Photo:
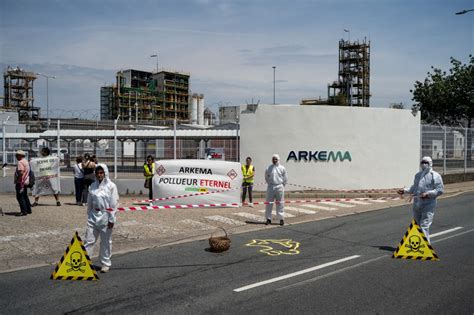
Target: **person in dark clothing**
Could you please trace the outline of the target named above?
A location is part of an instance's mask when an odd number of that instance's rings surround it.
[[[18,162],[15,173],[14,180],[16,193],[16,197],[20,207],[20,212],[19,216],[24,216],[32,213],[31,205],[28,196],[26,187],[29,183],[29,177],[30,167],[28,162],[25,158],[25,152],[19,149],[16,153],[16,158]]]

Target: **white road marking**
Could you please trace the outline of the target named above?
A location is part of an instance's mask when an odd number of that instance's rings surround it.
[[[355,205],[351,205],[343,203],[338,202],[334,202],[324,201],[325,202],[321,202],[319,203],[328,205],[333,206],[346,208],[355,207]]]
[[[378,199],[372,199],[371,202],[383,203],[388,202],[386,200]]]
[[[284,216],[286,218],[291,218],[296,216],[290,213],[287,213],[286,211],[288,207],[285,207],[285,211]],[[265,213],[265,210],[258,210],[259,212],[264,213]]]
[[[215,228],[215,227],[205,224],[201,222],[189,219],[187,219],[179,221],[179,223],[183,223],[189,225],[190,225],[193,227],[198,228],[202,230],[210,230]]]
[[[209,220],[215,221],[229,225],[234,225],[238,226],[245,225],[247,224],[243,222],[222,216],[218,215],[213,215],[215,216],[206,216],[205,218]]]
[[[359,205],[370,205],[371,203],[365,201],[355,200],[348,200],[350,201],[345,201],[345,202],[354,204]]]
[[[444,238],[437,240],[436,240],[430,243],[435,243],[446,240],[452,238],[466,234],[474,231],[474,229],[470,229],[472,230],[468,230],[454,235],[448,236]]]
[[[240,212],[238,213],[233,213],[233,215],[240,216],[249,219],[261,222],[263,222],[265,221],[264,217],[260,216],[258,216],[254,214],[244,212]]]
[[[309,204],[305,204],[301,206],[303,206],[303,207],[316,209],[320,210],[331,211],[337,210],[337,208],[327,207],[319,205]]]
[[[340,259],[309,268],[278,277],[263,281],[235,289],[233,290],[236,292],[241,292],[247,290],[264,285],[272,283],[283,280],[300,275],[307,273],[327,267],[344,262],[360,257],[360,255],[355,255],[351,256]]]
[[[384,255],[382,256],[376,257],[372,259],[367,260],[351,266],[345,267],[341,269],[309,279],[293,284],[275,289],[278,291],[292,288],[316,281],[341,273],[345,271],[351,270],[366,264],[377,261],[383,258],[390,257],[390,255]],[[436,240],[431,243],[435,243],[466,234],[474,231],[474,228],[454,235],[448,236],[444,238]],[[455,228],[439,232],[431,235],[430,237],[435,237],[443,235],[457,230],[462,229],[462,227],[457,227]]]
[[[430,237],[435,237],[445,234],[458,230],[464,228],[462,227],[457,227],[447,230],[436,233],[430,235]]]
[[[292,211],[305,214],[316,214],[317,212],[318,211],[308,210],[306,209],[293,207],[289,206],[285,206],[285,211]]]

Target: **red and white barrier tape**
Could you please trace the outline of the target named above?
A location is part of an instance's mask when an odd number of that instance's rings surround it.
[[[210,204],[195,204],[171,205],[153,206],[149,206],[123,207],[117,208],[117,211],[144,211],[148,210],[169,209],[176,209],[197,208],[220,207],[233,207],[249,205],[257,205],[280,204],[309,203],[332,202],[357,201],[384,200],[399,200],[401,197],[383,197],[379,198],[327,198],[323,199],[303,200],[287,200],[279,202],[269,202],[265,201],[248,203],[249,202],[241,203],[232,203]]]

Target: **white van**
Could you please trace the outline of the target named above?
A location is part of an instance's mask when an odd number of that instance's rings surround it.
[[[64,160],[64,156],[69,153],[67,148],[60,148],[60,155],[59,153],[60,160]],[[51,148],[51,156],[58,156],[57,152],[57,148]]]

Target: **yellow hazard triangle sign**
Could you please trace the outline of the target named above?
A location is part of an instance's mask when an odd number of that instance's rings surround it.
[[[91,260],[86,251],[81,239],[76,231],[64,254],[51,275],[51,279],[74,280],[99,280],[96,270],[92,266]]]
[[[407,231],[404,235],[399,245],[393,254],[392,258],[410,259],[421,260],[439,260],[439,259],[433,248],[427,239],[422,230],[415,220],[413,219]]]

